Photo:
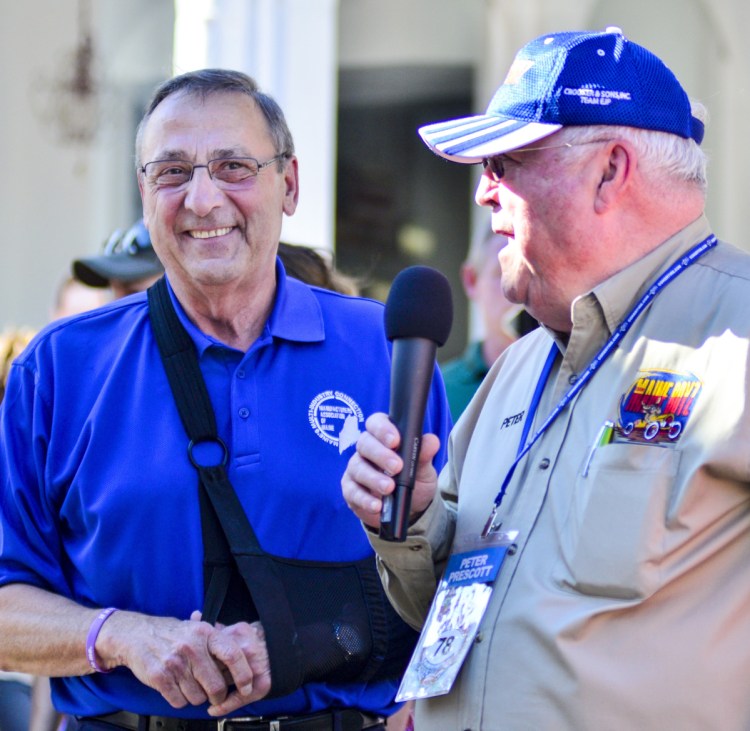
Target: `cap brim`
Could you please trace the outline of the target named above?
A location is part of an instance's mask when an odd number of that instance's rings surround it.
[[[146,255],[116,254],[75,260],[72,265],[74,277],[85,284],[95,287],[108,287],[112,279],[128,283],[146,278],[160,275],[164,270],[156,255]]]
[[[449,160],[465,164],[481,162],[484,158],[518,149],[543,138],[561,129],[562,125],[523,121],[485,114],[450,120],[423,126],[418,131],[423,140],[431,150],[440,156]]]

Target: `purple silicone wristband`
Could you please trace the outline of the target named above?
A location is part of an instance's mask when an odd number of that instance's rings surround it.
[[[104,622],[118,609],[110,607],[101,611],[92,622],[86,640],[86,654],[89,664],[94,671],[101,673],[108,673],[112,671],[99,666],[96,657],[95,644],[102,626]]]

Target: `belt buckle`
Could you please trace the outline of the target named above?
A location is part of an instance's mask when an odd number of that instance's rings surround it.
[[[266,719],[262,716],[254,716],[252,717],[232,717],[220,719],[217,724],[218,731],[225,731],[225,724],[234,725],[232,724],[249,723],[266,723],[267,725],[268,731],[281,731],[281,722],[290,717],[286,716],[271,720]]]
[[[217,724],[218,731],[225,731],[225,724],[229,724],[240,723],[245,722],[246,723],[263,721],[262,717],[230,717],[220,719]]]

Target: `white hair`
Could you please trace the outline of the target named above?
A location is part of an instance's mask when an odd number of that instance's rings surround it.
[[[697,184],[705,194],[707,183],[707,155],[693,139],[686,139],[674,134],[625,126],[603,125],[578,126],[565,127],[559,134],[559,139],[565,142],[578,144],[599,139],[623,138],[629,141],[640,154],[639,164],[647,171],[668,180]],[[692,115],[705,122],[707,115],[706,108],[700,103],[691,101]],[[583,149],[580,154],[585,154]]]

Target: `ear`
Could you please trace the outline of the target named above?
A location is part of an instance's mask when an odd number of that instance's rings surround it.
[[[616,204],[630,184],[634,176],[636,159],[635,152],[628,143],[618,140],[608,144],[606,149],[608,154],[604,157],[594,203],[595,212],[600,214],[609,211]]]
[[[476,291],[476,286],[478,277],[478,273],[473,265],[469,263],[463,263],[460,269],[460,277],[466,295],[469,299],[473,299]]]
[[[299,187],[298,160],[295,155],[286,163],[284,171],[284,177],[285,193],[284,197],[283,210],[286,215],[291,216],[295,211],[298,203]]]

